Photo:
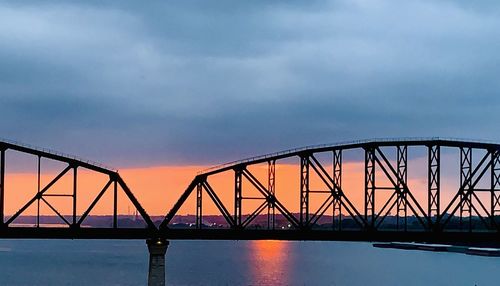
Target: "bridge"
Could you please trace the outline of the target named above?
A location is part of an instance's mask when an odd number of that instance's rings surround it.
[[[146,239],[151,254],[149,284],[164,285],[164,257],[169,240],[184,239],[214,239],[247,240],[251,239],[418,242],[494,246],[500,246],[500,144],[491,142],[435,138],[412,138],[371,140],[305,147],[233,162],[207,169],[197,174],[162,221],[155,224],[116,170],[70,156],[11,142],[0,142],[0,238]],[[6,175],[6,155],[10,151],[34,156],[37,161],[38,190],[22,207],[12,215],[5,214],[5,206],[9,204],[5,197]],[[105,183],[92,201],[81,211],[76,205],[87,192],[78,188],[80,169],[106,177]],[[113,197],[112,220],[109,226],[100,228],[82,227],[94,207],[109,191]],[[135,207],[143,222],[141,226],[120,225],[117,206],[120,193]],[[362,189],[357,192],[345,184],[345,175],[352,163],[362,164]],[[43,187],[40,182],[43,159],[59,162],[65,167]],[[40,223],[40,204],[47,206],[58,216],[65,227],[54,227]],[[16,221],[30,208],[38,207],[35,227],[17,226]],[[70,176],[73,183],[69,193],[51,193],[51,188],[65,176]],[[203,213],[209,203],[214,206],[223,222],[207,224],[207,216]],[[71,215],[65,214],[51,203],[51,197],[64,197],[72,211]],[[415,172],[427,178],[416,190],[410,187],[409,172]],[[194,214],[190,223],[175,222],[182,208],[188,208],[188,212]],[[295,177],[279,177],[280,166],[296,166]],[[447,193],[444,197],[442,174],[446,174]],[[289,202],[289,197],[296,192],[298,205]],[[282,182],[297,181],[296,188]],[[228,186],[220,181],[232,182]]]

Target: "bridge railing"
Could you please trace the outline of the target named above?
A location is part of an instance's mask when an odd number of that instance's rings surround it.
[[[246,158],[239,160],[232,161],[210,167],[199,171],[198,175],[209,173],[213,171],[219,170],[238,165],[256,162],[289,155],[293,156],[295,154],[306,151],[312,151],[324,149],[330,149],[334,148],[345,149],[350,147],[371,144],[388,143],[401,144],[415,142],[419,143],[426,142],[436,142],[440,141],[445,142],[472,143],[494,145],[500,146],[499,142],[491,140],[478,140],[461,138],[447,137],[396,137],[392,138],[377,138],[353,140],[324,144],[309,145],[261,155]]]
[[[119,170],[115,168],[97,161],[87,159],[71,154],[66,153],[43,147],[35,146],[34,145],[18,141],[4,138],[0,138],[0,144],[8,144],[11,148],[22,147],[29,150],[33,150],[36,153],[42,153],[54,155],[63,158],[71,159],[76,161],[83,162],[87,163],[87,164],[96,166],[112,171],[116,172]]]

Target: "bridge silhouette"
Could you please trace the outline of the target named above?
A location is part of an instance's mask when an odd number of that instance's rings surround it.
[[[239,239],[332,240],[363,241],[391,241],[488,245],[499,245],[500,205],[500,145],[490,142],[469,141],[436,138],[412,139],[389,139],[357,141],[339,144],[314,146],[290,150],[221,165],[204,171],[197,175],[168,214],[159,227],[159,231],[164,237],[172,239]],[[343,152],[362,151],[364,159],[364,203],[361,209],[356,208],[350,197],[350,192],[342,187]],[[281,202],[276,193],[276,162],[283,161],[290,163],[290,158],[295,158],[300,168],[296,178],[285,178],[285,180],[299,179],[300,211],[297,215],[292,212],[289,206]],[[427,160],[425,171],[427,175],[427,187],[424,198],[419,200],[408,186],[408,152],[415,148],[425,149]],[[458,153],[458,186],[449,202],[442,206],[441,191],[441,149],[449,153]],[[188,229],[170,227],[171,221],[192,193],[196,193],[196,225]],[[234,211],[230,213],[211,184],[210,178],[223,175],[234,178],[234,187],[231,191],[234,201]],[[213,229],[202,224],[203,194],[218,208],[228,227]],[[259,180],[248,167],[259,164],[267,164],[267,177],[265,181]],[[267,225],[252,228],[251,223],[267,209]],[[242,207],[246,202],[257,200],[261,203],[251,213],[243,214]],[[309,185],[313,174],[324,184],[322,190],[312,190]],[[328,227],[318,224],[328,209],[331,213],[331,222]],[[286,220],[288,226],[284,229],[275,227],[276,216]],[[245,197],[245,190],[254,188],[261,196]],[[323,196],[316,209],[312,209],[311,198]],[[390,193],[389,199],[382,196],[379,203],[376,199],[376,193]],[[391,211],[395,212],[392,224],[384,223]],[[381,178],[390,185],[375,184]],[[473,161],[472,154],[479,154],[479,160]],[[250,183],[243,189],[244,181]],[[324,158],[325,154],[329,155],[329,160]],[[482,186],[487,180],[487,187]]]
[[[370,140],[300,148],[233,162],[208,169],[197,174],[162,221],[155,224],[117,171],[91,162],[54,152],[10,142],[0,142],[0,238],[147,239],[151,255],[150,266],[150,285],[161,285],[161,269],[168,240],[185,239],[219,239],[242,240],[265,239],[295,240],[370,241],[393,241],[500,246],[500,143],[437,138],[411,138]],[[6,153],[11,151],[32,155],[38,158],[38,191],[12,215],[5,214],[5,187]],[[108,181],[82,213],[77,211],[78,197],[87,195],[78,186],[80,168],[108,177]],[[363,180],[364,185],[362,206],[356,206],[351,191],[342,184],[345,162],[364,160]],[[37,224],[33,227],[19,226],[14,224],[31,206],[46,204],[61,220],[66,227],[54,227],[39,223],[41,213],[37,213]],[[94,207],[108,191],[113,195],[112,224],[108,227],[82,227]],[[414,152],[425,159],[425,164],[418,171],[427,177],[425,190],[410,190],[408,179],[408,155]],[[122,193],[135,208],[144,223],[142,227],[120,226],[117,203],[118,193]],[[292,212],[296,207],[283,202],[276,192],[277,180],[298,180],[299,212]],[[66,165],[45,187],[40,185],[41,159],[49,159]],[[458,176],[454,177],[457,187],[448,201],[443,201],[441,174],[448,168],[458,170]],[[175,218],[181,208],[188,206],[187,202],[190,197],[195,197],[193,224],[175,224]],[[223,225],[205,225],[203,210],[205,204],[214,204],[224,221]],[[275,167],[282,162],[289,164],[296,163],[299,170],[296,178],[278,178]],[[50,190],[63,176],[71,176],[73,183],[71,193],[54,195]],[[71,216],[64,215],[48,199],[52,196],[67,197],[73,211]],[[234,182],[231,188],[216,188],[211,181],[216,178],[224,177]],[[455,166],[442,164],[442,152],[456,157]],[[267,166],[265,179],[254,174],[252,166]],[[222,195],[232,197],[231,208],[221,199]],[[322,188],[310,188],[313,176]]]

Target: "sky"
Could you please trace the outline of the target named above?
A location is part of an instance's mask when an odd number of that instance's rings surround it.
[[[151,1],[146,5],[132,1],[54,1],[4,1],[0,5],[0,120],[0,137],[50,148],[108,164],[117,168],[171,165],[210,165],[264,153],[306,145],[376,137],[434,136],[500,140],[496,111],[500,105],[498,74],[500,70],[500,6],[494,1],[475,4],[458,1],[369,1],[219,1],[212,3],[201,1]]]
[[[495,1],[472,3],[460,1],[216,1],[150,1],[146,4],[133,1],[65,1],[49,0],[0,2],[0,137],[49,148],[97,161],[129,173],[130,180],[143,179],[136,189],[147,189],[146,178],[156,171],[176,182],[178,189],[201,168],[228,161],[301,146],[367,138],[436,136],[495,140],[500,141],[497,111],[500,107],[500,64],[500,5]],[[161,181],[154,187],[159,191],[163,189]],[[154,195],[144,199],[154,201]]]

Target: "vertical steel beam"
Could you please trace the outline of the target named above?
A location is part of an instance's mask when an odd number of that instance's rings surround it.
[[[469,229],[470,231],[472,228],[472,210],[471,206],[472,202],[471,199],[471,195],[467,195],[467,194],[471,188],[472,182],[471,178],[472,172],[472,148],[464,148],[460,147],[460,186],[466,186],[461,189],[460,198],[460,215],[459,219],[460,227],[462,229],[464,221],[464,216],[466,216],[468,221]]]
[[[303,155],[299,158],[301,159],[300,166],[300,221],[301,227],[305,228],[307,226],[309,219],[309,191],[310,193],[309,186],[309,155]]]
[[[118,195],[117,180],[115,176],[113,184],[113,227],[116,228],[117,228],[117,213],[118,201],[117,203],[118,197],[117,199]]]
[[[41,189],[41,157],[42,156],[38,155],[37,174],[37,194],[39,194]],[[41,196],[39,196],[37,200],[37,227],[41,226],[40,225],[40,200]]]
[[[407,146],[397,146],[397,175],[400,180],[398,180],[397,189],[398,194],[397,197],[397,222],[396,224],[398,231],[401,227],[405,232],[407,229],[407,202],[405,186],[407,185]]]
[[[5,186],[5,150],[3,147],[0,151],[0,227],[4,227],[4,206]]]
[[[75,226],[76,226],[77,220],[77,167],[76,165],[73,169],[73,195],[72,193],[73,201],[73,216],[72,225]]]
[[[197,186],[197,190],[196,195],[197,196],[196,203],[196,227],[197,229],[201,229],[202,227],[202,196],[203,184],[202,182],[198,182],[196,188]]]
[[[275,229],[275,199],[274,201],[275,193],[275,164],[276,160],[272,160],[268,161],[268,189],[271,196],[268,199],[268,229]]]
[[[242,218],[242,198],[243,200],[242,193],[242,167],[237,167],[235,170],[235,183],[234,187],[235,193],[235,210],[234,217],[235,227],[239,228],[243,225],[241,224]]]
[[[441,217],[440,210],[440,146],[436,145],[428,146],[428,215],[430,223],[438,223]]]
[[[500,151],[496,150],[497,151],[491,152],[491,158],[492,162],[491,167],[491,203],[490,218],[492,225],[495,224],[495,216],[500,213]]]
[[[338,190],[342,190],[342,150],[334,150],[333,153],[333,180],[334,184],[333,188]],[[340,191],[338,198],[334,197],[332,205],[333,212],[332,217],[332,229],[341,231],[342,225],[342,195],[343,195]]]
[[[375,188],[376,190],[375,183],[375,153],[373,147],[369,147],[365,149],[365,219],[367,222],[369,227],[373,229],[375,224]]]

